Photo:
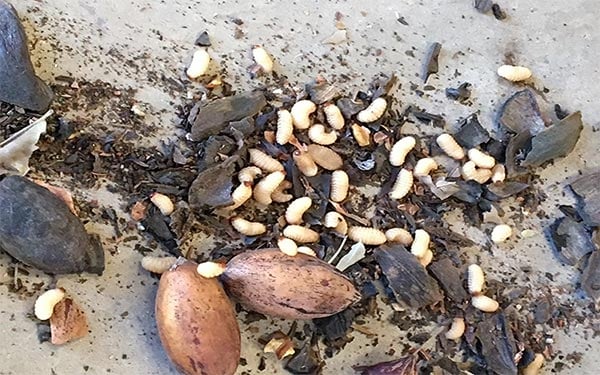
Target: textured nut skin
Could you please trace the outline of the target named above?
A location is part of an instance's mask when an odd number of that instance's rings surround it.
[[[233,307],[217,279],[206,279],[197,273],[195,263],[187,261],[163,274],[160,280],[155,307],[156,319],[159,335],[164,348],[170,359],[181,373],[189,375],[233,375],[238,365],[241,347],[240,334]]]
[[[328,264],[315,257],[299,254],[293,257],[287,256],[277,249],[265,249],[254,251],[248,251],[237,256],[230,260],[225,271],[221,278],[229,294],[236,299],[247,309],[275,317],[290,319],[310,319],[329,316],[339,312],[360,299],[360,295],[351,281]]]

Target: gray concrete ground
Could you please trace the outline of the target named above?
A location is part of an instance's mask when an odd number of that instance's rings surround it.
[[[347,75],[341,86],[353,91],[362,87],[378,72],[395,72],[403,85],[395,95],[401,103],[414,103],[445,116],[451,127],[455,119],[477,110],[484,125],[491,126],[494,111],[503,98],[515,91],[515,86],[496,77],[495,70],[511,52],[518,62],[533,69],[537,86],[549,88],[547,106],[556,102],[583,113],[585,128],[575,151],[540,174],[540,180],[549,196],[543,206],[551,219],[529,218],[517,225],[519,230],[532,229],[538,234],[530,239],[515,239],[481,258],[490,278],[515,277],[518,283],[566,291],[565,304],[586,310],[588,303],[574,291],[579,272],[558,262],[543,238],[543,230],[558,213],[557,204],[572,203],[572,196],[565,189],[565,178],[576,174],[578,170],[600,166],[599,146],[600,109],[597,104],[600,50],[597,3],[593,0],[554,1],[499,1],[510,17],[503,23],[473,10],[470,0],[430,1],[297,1],[293,2],[224,0],[218,1],[119,1],[21,0],[13,2],[24,18],[33,46],[33,56],[42,77],[50,81],[57,75],[106,80],[120,86],[139,88],[138,100],[149,107],[149,122],[162,125],[165,136],[174,136],[173,106],[186,92],[169,92],[149,80],[156,72],[178,78],[191,55],[194,39],[201,30],[209,30],[213,43],[211,53],[219,67],[226,69],[226,78],[238,88],[260,86],[248,77],[249,46],[262,43],[277,59],[277,70],[300,84],[320,73],[332,80]],[[108,257],[106,273],[101,277],[60,277],[59,284],[74,294],[89,313],[92,334],[82,340],[62,347],[38,343],[35,324],[30,318],[35,297],[19,298],[6,290],[12,276],[5,273],[10,259],[0,254],[0,347],[0,374],[170,374],[174,372],[159,344],[153,317],[153,301],[157,281],[138,267],[140,255],[128,245],[116,245],[104,234],[105,246],[119,251]],[[351,365],[391,359],[385,352],[400,343],[404,333],[385,322],[390,312],[384,308],[379,319],[368,320],[367,328],[382,333],[377,348],[359,332],[352,333],[355,339],[342,354],[327,361],[324,374],[352,374]],[[431,91],[419,99],[409,87],[411,82],[422,84],[418,76],[426,46],[434,40],[443,44],[440,73],[429,82],[439,89],[464,81],[473,83],[473,106],[468,107],[446,100],[442,90]],[[600,341],[584,329],[593,315],[590,311],[586,325],[574,323],[569,332],[553,331],[556,348],[567,354],[577,350],[585,354],[579,366],[563,370],[562,374],[598,374]],[[244,346],[241,354],[249,363],[239,368],[239,374],[274,374],[283,372],[273,357],[267,357],[267,368],[261,372],[255,370],[261,349],[254,338],[272,330],[272,325],[286,330],[290,323],[277,320],[242,326]],[[336,11],[342,12],[350,42],[334,46],[320,43],[334,31]],[[96,199],[109,205],[116,198],[101,189],[74,192],[78,200]],[[243,38],[235,39],[233,18],[243,19]],[[24,278],[27,285],[51,279],[39,273]],[[462,229],[458,219],[456,228],[485,241],[481,231]],[[520,265],[530,265],[536,271],[526,277],[519,270]],[[107,234],[109,228],[90,225],[90,231]],[[123,61],[132,59],[142,70],[135,69]],[[545,271],[555,275],[552,283],[544,277]],[[399,16],[405,17],[408,27],[396,21]],[[406,55],[411,49],[416,57]],[[462,75],[455,78],[455,69]]]

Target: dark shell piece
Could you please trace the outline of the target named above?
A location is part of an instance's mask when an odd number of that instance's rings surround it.
[[[498,124],[504,127],[514,133],[520,133],[526,131],[533,135],[540,133],[546,127],[540,113],[539,107],[533,93],[527,89],[518,92],[513,95],[504,103],[500,109],[498,119]]]
[[[351,117],[355,115],[362,110],[366,108],[366,104],[360,101],[358,102],[353,100],[349,98],[341,98],[337,100],[336,104],[346,119],[350,119]]]
[[[578,211],[586,224],[592,226],[600,226],[600,171],[596,171],[594,172],[586,173],[570,184],[572,189],[580,198],[580,204],[578,208]]]
[[[514,361],[516,350],[515,340],[512,332],[504,314],[498,313],[488,317],[477,325],[476,336],[481,344],[481,353],[484,358],[488,368],[497,374],[510,375],[517,375],[517,367]]]
[[[231,196],[233,185],[234,164],[231,163],[226,166],[219,164],[200,172],[190,187],[188,197],[188,202],[193,209],[200,210],[207,207],[212,208],[227,206],[233,203]]]
[[[0,181],[0,247],[12,256],[21,262],[51,274],[63,274],[87,272],[101,274],[104,269],[104,254],[101,243],[97,237],[88,234],[83,225],[76,216],[72,214],[64,202],[48,190],[20,176],[7,176]]]
[[[373,256],[381,267],[383,273],[386,277],[397,301],[411,308],[418,309],[433,304],[443,299],[443,295],[436,281],[428,274],[426,269],[419,262],[417,258],[408,251],[403,246],[394,244],[381,246],[373,252]]]
[[[456,100],[462,103],[463,102],[470,98],[471,94],[471,84],[467,82],[464,82],[456,88],[451,88],[453,87],[446,88],[445,93],[447,97],[451,99]]]
[[[348,309],[328,317],[313,319],[313,322],[318,332],[328,340],[333,341],[344,337],[352,325],[355,315],[356,315],[353,309]]]
[[[413,355],[409,355],[396,360],[384,362],[369,366],[354,366],[355,371],[360,371],[361,375],[417,375],[417,358]]]
[[[437,42],[433,42],[428,48],[424,64],[423,71],[423,79],[425,83],[431,74],[434,74],[438,72],[439,68],[438,60],[442,45]]]
[[[299,351],[296,352],[285,365],[285,369],[294,374],[305,375],[316,375],[324,364],[319,355],[319,353],[310,342],[306,342]]]
[[[490,0],[474,0],[473,7],[474,5],[475,9],[481,13],[485,13],[489,12],[492,8],[493,2]]]
[[[597,307],[596,308],[600,307],[600,250],[595,250],[589,258],[587,266],[584,271],[582,277],[581,282],[582,288],[589,298],[593,299]]]
[[[578,264],[583,257],[594,250],[594,245],[591,239],[591,235],[582,223],[576,221],[568,216],[557,220],[551,227],[551,236],[556,249],[560,254],[562,259],[568,264],[573,266]]]
[[[487,143],[490,139],[490,136],[488,132],[480,123],[478,119],[476,114],[472,114],[472,115],[465,119],[461,121],[460,125],[460,129],[454,135],[455,140],[462,146],[468,148],[473,148],[478,146],[483,143]]]
[[[36,76],[29,54],[26,34],[15,9],[7,2],[0,0],[0,101],[5,102],[38,112],[42,112],[48,109],[53,99],[53,92],[43,81]]]
[[[485,197],[490,200],[497,201],[519,193],[523,191],[529,187],[528,184],[515,181],[507,181],[503,182],[498,182],[486,185],[486,190]]]
[[[337,88],[323,79],[318,79],[306,84],[305,87],[306,92],[309,94],[310,100],[319,105],[324,103],[330,101],[339,96],[339,92]]]
[[[520,164],[523,159],[523,155],[531,148],[531,134],[526,130],[511,137],[505,151],[505,159],[506,175],[509,177],[526,173],[527,172],[526,168],[521,167]]]
[[[527,155],[525,160],[521,165],[529,167],[536,167],[546,162],[559,157],[563,157],[569,154],[574,148],[580,136],[583,126],[581,116],[581,112],[577,111],[554,125],[544,130],[532,138],[531,145],[531,150]]]
[[[211,45],[211,43],[209,35],[207,31],[204,31],[200,33],[196,39],[195,44],[196,45],[202,47],[210,47]]]
[[[463,281],[461,277],[463,273],[459,268],[455,267],[452,261],[448,258],[442,258],[431,263],[428,267],[432,274],[437,280],[448,297],[457,303],[461,304],[469,297],[463,286]]]

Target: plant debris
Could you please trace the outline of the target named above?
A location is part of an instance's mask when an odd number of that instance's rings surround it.
[[[472,114],[472,115],[461,121],[459,125],[460,127],[458,131],[453,136],[458,143],[467,149],[474,148],[482,144],[486,143],[490,140],[490,136],[488,132],[481,124],[478,119],[476,114]]]
[[[589,298],[593,300],[596,306],[596,310],[600,310],[600,250],[596,249],[589,258],[587,266],[584,271],[582,276],[581,281],[582,288]]]
[[[440,55],[442,45],[437,42],[433,42],[428,48],[426,55],[424,64],[422,77],[424,82],[427,82],[428,78],[432,74],[438,73],[439,67],[438,63],[439,53]]]
[[[593,172],[589,172],[578,178],[570,184],[571,188],[580,199],[580,203],[578,207],[578,211],[586,224],[592,226],[600,226],[600,171],[595,171]]]
[[[594,245],[591,239],[591,235],[582,223],[576,221],[572,218],[567,216],[559,219],[552,225],[551,232],[552,239],[556,248],[559,252],[563,260],[568,264],[574,266],[578,264],[584,256],[588,254],[594,250]]]
[[[519,134],[523,132],[527,132],[532,136],[536,135],[545,129],[545,124],[542,117],[536,100],[533,93],[527,89],[513,94],[502,106],[499,111],[498,119],[498,123],[510,131]]]
[[[63,299],[54,306],[54,310],[50,319],[51,333],[51,342],[55,345],[61,345],[78,339],[84,337],[88,334],[88,322],[85,312],[69,297]]]
[[[515,362],[515,358],[517,351],[514,337],[503,313],[497,313],[487,317],[477,325],[475,334],[481,345],[481,353],[489,369],[498,374],[517,375],[517,367]]]
[[[446,88],[445,92],[447,97],[451,99],[456,100],[462,103],[469,99],[471,95],[471,83],[465,82],[461,84],[456,88]]]
[[[354,366],[354,369],[364,375],[417,375],[417,359],[416,355],[408,355],[396,360],[384,362],[369,366]]]

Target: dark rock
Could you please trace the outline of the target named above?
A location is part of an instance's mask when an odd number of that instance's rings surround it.
[[[504,103],[500,109],[498,119],[498,123],[513,133],[520,133],[526,131],[531,135],[536,135],[545,129],[545,124],[541,116],[538,104],[533,94],[530,90],[526,89],[518,92],[513,95]]]
[[[0,182],[0,247],[12,256],[21,262],[51,274],[62,274],[88,272],[102,274],[104,267],[104,254],[101,243],[97,237],[88,234],[79,219],[72,213],[64,202],[48,190],[20,176],[6,176]]]
[[[460,129],[454,135],[455,140],[461,145],[466,148],[473,148],[478,146],[483,143],[487,143],[490,139],[490,136],[488,132],[479,122],[476,114],[472,114],[472,115],[465,119],[461,121],[460,125]]]
[[[423,79],[425,83],[430,75],[438,72],[439,68],[438,60],[442,45],[438,42],[434,42],[428,48],[423,69]]]
[[[583,291],[594,301],[596,305],[596,309],[600,309],[600,250],[595,250],[589,258],[587,266],[584,271],[582,276],[581,283]]]
[[[373,252],[373,256],[381,268],[383,273],[386,277],[393,292],[398,302],[412,308],[417,309],[433,304],[443,299],[443,296],[436,281],[430,276],[425,268],[419,263],[418,259],[414,256],[401,245],[393,244],[395,245],[385,245],[378,248]]]
[[[328,102],[339,96],[339,92],[337,88],[331,84],[326,80],[322,78],[319,78],[310,82],[305,85],[305,89],[309,96],[311,101],[318,105]]]
[[[506,321],[506,316],[502,313],[496,313],[488,317],[477,325],[476,336],[481,344],[481,353],[489,369],[498,374],[509,375],[517,375],[517,367],[514,360],[516,352],[515,340],[509,325]]]
[[[591,239],[591,235],[582,223],[576,221],[570,217],[565,217],[557,220],[551,227],[551,236],[556,249],[560,254],[562,259],[568,264],[573,266],[578,264],[583,257],[594,250],[594,245]]]
[[[437,280],[443,289],[446,295],[456,303],[461,304],[469,297],[463,286],[463,283],[461,275],[463,274],[460,269],[455,266],[451,259],[445,257],[432,262],[428,267],[433,275]]]
[[[50,88],[40,79],[36,75],[29,54],[26,34],[15,9],[7,2],[0,0],[0,67],[0,100],[15,105],[38,112],[46,111],[53,99],[53,94]]]
[[[362,110],[366,108],[366,105],[362,102],[357,102],[349,98],[341,98],[336,101],[336,104],[339,108],[345,118],[348,119],[355,115]]]
[[[210,47],[211,45],[211,43],[209,35],[207,31],[204,31],[200,33],[196,39],[195,44],[196,45],[202,47]]]
[[[266,100],[264,96],[261,92],[248,92],[246,93],[218,99],[209,102],[200,107],[197,114],[194,119],[188,119],[192,123],[191,134],[193,141],[200,141],[211,135],[215,135],[222,131],[225,126],[231,122],[241,120],[249,116],[253,116],[260,112],[266,104]]]
[[[570,184],[573,191],[579,196],[580,200],[578,211],[586,224],[592,226],[600,226],[600,171],[595,171],[583,175]]]
[[[328,317],[313,319],[317,332],[324,336],[327,340],[332,341],[345,337],[352,324],[356,314],[352,309],[347,309],[343,311]]]
[[[233,187],[232,177],[234,173],[234,165],[230,163],[225,166],[221,164],[211,167],[199,173],[197,177],[193,182],[189,190],[188,201],[191,207],[196,210],[201,210],[205,208],[212,208],[221,207],[232,204],[231,194]]]
[[[445,92],[447,97],[451,99],[459,101],[461,103],[470,98],[471,94],[471,89],[470,91],[471,84],[467,82],[464,82],[456,88],[446,88]]]
[[[546,162],[559,157],[563,157],[569,154],[574,148],[579,138],[581,132],[583,128],[583,124],[581,118],[581,112],[577,111],[554,125],[544,130],[532,138],[531,143],[531,150],[527,155],[525,160],[521,165],[529,167],[536,167]]]

